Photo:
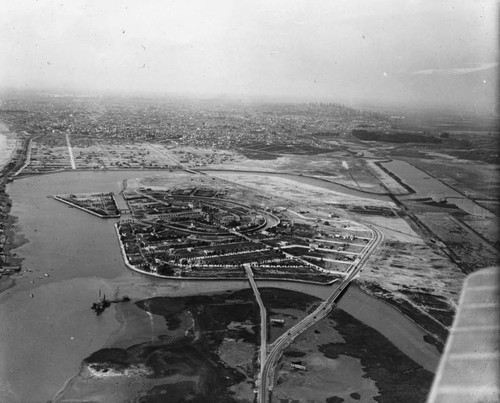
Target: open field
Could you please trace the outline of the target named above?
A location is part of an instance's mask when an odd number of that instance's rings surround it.
[[[331,152],[312,156],[306,155],[281,155],[271,160],[256,160],[248,159],[239,161],[235,164],[229,162],[223,165],[211,165],[210,169],[230,169],[252,171],[268,171],[292,173],[319,178],[346,186],[357,190],[376,193],[386,193],[387,191],[383,184],[397,193],[405,193],[405,190],[400,187],[396,182],[377,167],[373,165],[372,161],[357,157],[345,152]]]
[[[282,401],[311,399],[317,401],[373,402],[378,401],[393,401],[422,402],[431,386],[432,374],[421,367],[399,351],[374,329],[362,325],[345,312],[336,309],[329,316],[310,328],[296,339],[285,352],[278,365],[277,378],[273,392],[273,399]],[[293,368],[292,363],[299,363],[305,367],[305,371]]]
[[[304,205],[323,206],[331,204],[333,201],[337,203],[349,203],[355,205],[392,206],[392,202],[387,202],[370,198],[365,199],[344,193],[336,192],[332,190],[322,189],[316,186],[312,186],[302,182],[300,186],[297,186],[297,181],[283,177],[274,175],[266,176],[253,175],[250,173],[226,172],[221,172],[211,171],[212,175],[230,182],[241,183],[254,189],[258,189],[270,198],[274,198],[288,200]]]
[[[490,244],[495,245],[497,248],[500,247],[500,233],[498,223],[490,218],[479,217],[475,216],[469,216],[463,217],[460,221],[468,226],[488,240]]]
[[[182,167],[189,168],[201,167],[207,165],[232,163],[246,158],[233,151],[188,147],[178,148],[172,145],[158,144],[146,142],[137,142],[125,144],[118,142],[111,142],[105,139],[83,139],[74,135],[68,136],[70,140],[69,147],[64,133],[50,133],[39,138],[32,142],[30,163],[23,173],[27,174],[40,173],[63,169],[71,169],[70,156],[70,146],[76,169],[174,169]]]
[[[413,161],[416,166],[423,169],[450,186],[474,199],[498,199],[500,195],[500,174],[498,165],[475,162],[449,157],[451,158],[417,159]]]
[[[388,239],[371,258],[362,273],[361,284],[371,293],[387,300],[396,307],[405,305],[409,308],[404,312],[408,315],[442,343],[446,340],[465,275],[437,246],[410,239],[404,240]],[[427,294],[426,299],[418,297],[421,292]],[[436,299],[444,302],[438,306],[435,303]]]
[[[438,213],[423,213],[416,216],[455,254],[469,272],[483,267],[487,267],[498,264],[499,258],[499,251],[486,243],[477,235],[459,223],[458,219]],[[492,224],[491,219],[488,228]]]
[[[369,216],[364,215],[361,217],[355,214],[354,217],[361,219],[365,222],[371,223],[377,226],[384,234],[384,238],[387,240],[395,240],[412,244],[412,243],[417,244],[424,243],[421,237],[403,218],[397,217],[391,217]]]
[[[494,164],[498,162],[498,122],[491,122],[487,130],[476,130],[469,128],[465,130],[451,130],[447,127],[437,126],[431,128],[426,127],[425,131],[416,132],[416,127],[399,130],[391,130],[387,133],[366,132],[360,136],[365,140],[359,140],[354,136],[350,137],[351,141],[357,142],[363,148],[368,148],[375,154],[393,158],[424,158],[432,159],[436,157],[450,159],[460,159],[477,162],[484,162]],[[428,121],[422,124],[427,126]]]
[[[71,164],[67,146],[54,146],[48,145],[34,141],[31,148],[30,161],[27,167],[23,170],[23,174],[27,174],[42,173],[67,169],[71,169]]]

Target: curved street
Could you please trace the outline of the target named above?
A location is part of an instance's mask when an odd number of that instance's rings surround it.
[[[268,346],[268,353],[264,364],[261,361],[261,370],[256,383],[257,391],[257,401],[260,403],[266,403],[273,386],[274,374],[274,370],[284,350],[293,340],[296,337],[317,322],[327,316],[333,307],[337,298],[353,279],[357,277],[365,264],[373,252],[383,240],[383,234],[375,227],[369,226],[373,236],[369,243],[365,247],[361,254],[361,258],[357,259],[343,281],[339,283],[330,296],[324,301],[310,314],[300,322],[278,338],[275,342]]]

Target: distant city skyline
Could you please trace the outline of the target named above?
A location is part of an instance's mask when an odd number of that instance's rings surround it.
[[[0,89],[18,89],[98,92],[168,94],[207,97],[230,97],[240,99],[264,99],[345,102],[349,104],[365,103],[422,107],[465,108],[483,113],[498,113],[498,0],[438,1],[425,0],[339,1],[210,1],[192,0],[180,2],[84,1],[49,1],[40,2],[7,0],[0,21]]]

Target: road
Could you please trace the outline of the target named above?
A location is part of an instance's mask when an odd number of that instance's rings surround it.
[[[265,307],[261,298],[261,296],[254,279],[253,273],[251,269],[251,264],[247,263],[243,265],[254,293],[260,309],[261,323],[260,361],[260,365],[259,376],[262,372],[266,361],[267,339],[267,315]],[[258,378],[256,382],[258,384],[260,384],[260,379]]]
[[[183,165],[168,152],[159,147],[158,145],[154,144],[146,144],[145,147],[148,148],[154,152],[161,155],[171,161],[174,165],[174,166],[178,166],[182,168],[184,170],[190,173],[197,174],[201,174],[205,175],[206,174],[191,169]]]
[[[76,166],[73,153],[71,144],[69,136],[69,133],[66,133],[66,139],[67,145],[70,161],[71,167],[73,170],[76,169]]]
[[[30,138],[27,143],[26,147],[24,151],[25,152],[24,161],[19,169],[18,169],[11,175],[14,177],[18,175],[30,164],[31,160],[31,152],[32,142],[38,138],[42,136],[43,135],[38,135]],[[28,133],[24,132],[22,132],[26,134]]]
[[[290,329],[269,346],[268,351],[267,359],[264,365],[261,364],[261,372],[258,378],[260,382],[256,384],[258,393],[257,400],[260,403],[266,403],[268,400],[268,393],[272,390],[274,377],[274,370],[284,350],[293,340],[296,337],[318,321],[327,316],[333,307],[337,298],[352,280],[356,278],[366,262],[374,251],[383,240],[383,235],[378,229],[370,226],[373,236],[370,242],[366,245],[359,258],[355,263],[345,278],[335,289],[329,297],[318,306],[318,308],[300,322]]]

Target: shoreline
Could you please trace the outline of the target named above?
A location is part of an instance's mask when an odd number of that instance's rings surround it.
[[[364,283],[356,282],[356,284],[361,291],[365,294],[371,297],[375,298],[382,303],[393,309],[397,310],[400,314],[408,319],[413,322],[415,326],[419,327],[425,334],[431,338],[432,342],[429,341],[424,338],[427,343],[434,346],[439,352],[441,354],[443,353],[446,342],[446,340],[443,341],[437,338],[437,336],[427,329],[419,322],[417,317],[412,315],[407,314],[404,312],[403,305],[395,303],[390,299],[380,295],[378,295],[372,291]]]
[[[210,281],[220,281],[224,282],[231,281],[247,281],[248,277],[234,277],[230,278],[212,277],[186,277],[168,276],[150,272],[144,271],[129,263],[123,243],[121,242],[117,222],[114,226],[122,256],[125,265],[130,269],[138,273],[152,277],[168,280],[187,281],[201,281],[205,280]],[[295,283],[301,283],[322,286],[330,286],[339,279],[334,279],[327,283],[316,282],[311,280],[306,280],[283,278],[260,278],[256,277],[255,281],[283,281]]]
[[[121,251],[121,256],[126,267],[135,272],[148,277],[149,278],[161,278],[165,280],[175,280],[176,283],[180,283],[183,281],[193,282],[198,281],[203,281],[207,280],[211,282],[220,281],[220,282],[239,281],[246,281],[247,279],[243,277],[239,278],[232,278],[224,279],[216,277],[209,278],[177,277],[156,275],[151,273],[146,272],[130,265],[125,257],[124,252],[121,248],[121,242],[119,239],[119,235],[117,234],[118,241]],[[261,282],[274,282],[278,284],[280,281],[292,284],[307,284],[319,286],[328,287],[329,284],[315,282],[304,280],[273,278],[263,278],[261,279],[256,279],[258,283]],[[28,240],[15,239],[15,232],[14,225],[18,218],[10,216],[12,217],[9,221],[9,228],[10,250],[14,249],[30,241]],[[413,322],[418,325],[418,318],[414,318],[412,315],[407,315],[401,311],[402,307],[397,304],[392,304],[386,301],[385,302],[390,306],[398,310],[401,314],[409,319]],[[383,299],[378,296],[367,293],[378,300],[383,301]],[[426,334],[430,332],[424,329]],[[15,179],[23,179],[25,178],[23,177]],[[15,279],[10,280],[15,282]],[[7,277],[4,278],[8,281]],[[114,232],[116,233],[116,227]]]
[[[6,241],[4,248],[5,254],[9,256],[9,259],[13,262],[12,265],[16,265],[16,261],[22,262],[23,258],[17,256],[17,254],[12,255],[10,252],[30,242],[23,234],[18,234],[15,228],[16,225],[19,220],[19,218],[10,214],[9,214],[4,222],[6,223],[5,227]]]
[[[79,209],[93,215],[103,219],[112,218],[120,218],[120,215],[103,215],[88,209],[84,207],[77,204],[71,202],[62,198],[58,195],[53,196],[54,199],[71,206],[75,208]],[[114,196],[113,199],[114,201]]]
[[[116,305],[114,316],[119,325],[109,336],[104,344],[91,353],[103,350],[116,348],[123,349],[150,338],[150,334],[146,331],[145,335],[139,337],[134,331],[131,332],[132,327],[127,330],[127,326],[131,323],[136,323],[137,318],[136,314],[124,316],[120,305]],[[377,327],[365,322],[362,318],[357,317],[356,309],[340,306],[336,308],[342,311],[342,316],[345,317],[350,315],[357,321],[361,322],[363,326],[369,327],[371,332],[378,333],[377,339],[380,341],[386,339],[386,348],[391,351],[398,350],[400,355],[405,357],[405,361],[410,367],[415,368],[410,362],[412,361],[419,366],[432,373],[435,371],[433,360],[429,360],[428,356],[425,352],[426,346],[420,354],[413,349],[413,353],[408,354],[404,349],[399,346],[389,337],[381,332]],[[81,381],[85,376],[85,365],[83,357],[77,370],[61,383],[62,385],[53,395],[52,401],[58,401],[71,386],[75,382]],[[141,296],[138,300],[142,300],[160,297],[169,299],[186,298],[197,296],[196,292],[184,295],[166,295],[158,296],[154,294]],[[234,292],[240,291],[237,289],[220,290],[208,293],[207,296],[225,296],[229,291]],[[366,296],[366,298],[375,298],[363,292],[357,285],[357,292]],[[273,287],[265,287],[264,291],[274,295]],[[308,292],[296,291],[305,295],[316,296]],[[358,353],[363,350],[363,343],[360,343]],[[363,359],[362,357],[358,357],[348,354],[349,356],[359,359]],[[369,361],[371,359],[366,357],[364,359]],[[393,334],[391,338],[398,337]],[[131,301],[134,305],[137,301]],[[341,344],[338,348],[344,348]],[[376,368],[371,368],[376,372]],[[331,312],[330,316],[335,314]]]
[[[423,333],[423,341],[430,347],[435,348],[439,355],[441,354],[440,343],[431,332],[424,327],[418,322],[418,318],[406,314],[402,309],[403,307],[396,303],[392,303],[385,299],[372,293],[356,280],[352,285],[368,298],[373,298],[388,308],[409,321]],[[161,278],[165,280],[175,280],[179,281],[188,280],[202,281],[204,280],[224,282],[232,280],[236,281],[240,279],[200,278],[189,278],[171,277],[163,276],[145,272],[129,264],[126,260],[126,254],[120,240],[116,223],[115,230],[117,234],[125,265],[132,270],[152,278]],[[262,282],[267,281],[273,282],[273,279],[255,279],[260,287],[268,288],[271,287],[281,288],[278,281],[300,284],[308,284],[316,286],[324,286],[328,284],[314,283],[305,281],[286,279],[282,279],[276,280],[277,285],[267,284],[262,286]],[[425,364],[422,362],[418,363],[432,372],[436,371],[434,363]],[[382,329],[378,328],[372,323],[368,323],[360,318],[356,318],[368,326],[375,328],[378,332],[382,333]],[[414,360],[418,360],[414,352],[408,351],[404,354],[409,356]],[[341,309],[350,311],[342,302],[342,297],[337,306]],[[427,341],[425,337],[426,335],[431,337],[434,343]],[[397,345],[396,340],[392,339],[390,343]],[[304,289],[301,293],[312,295]],[[354,312],[348,312],[352,315]],[[389,338],[386,333],[385,337]],[[348,288],[345,292],[349,292]],[[401,346],[397,348],[403,348]]]
[[[208,278],[206,277],[178,277],[158,275],[141,270],[129,264],[122,249],[122,256],[126,266],[130,269],[138,273],[152,277],[162,278],[168,280],[185,281],[194,280],[226,281],[235,280],[246,280],[246,277],[226,279],[215,277]],[[7,239],[6,246],[8,243],[8,251],[18,248],[29,241],[16,239],[14,226],[18,218],[10,216],[10,204],[7,210],[8,217],[5,221],[5,232]],[[321,283],[312,281],[293,279],[271,278],[255,279],[258,281],[285,281],[294,283],[303,283],[317,285],[329,285],[333,282],[325,283]],[[63,172],[70,172],[70,170],[62,170],[64,171],[51,172],[29,175],[22,175],[15,178],[15,181],[28,178],[35,176],[53,174]],[[10,198],[6,191],[5,185],[3,190],[0,187],[0,198],[7,199],[11,205]],[[110,172],[119,171],[121,172],[136,171],[128,169],[106,169],[105,171]],[[75,172],[94,172],[103,170],[93,170],[91,169],[85,170],[80,169]],[[140,171],[148,172],[157,171],[156,169],[141,169]],[[263,172],[261,173],[272,174],[281,174],[278,172]],[[76,208],[81,208],[65,201],[64,202]],[[400,311],[400,306],[389,304],[395,307]],[[406,316],[415,322],[415,319],[403,313]],[[211,171],[208,169],[204,168],[199,171]],[[121,247],[121,241],[118,239],[119,243]],[[99,216],[98,214],[91,213],[94,215]],[[213,170],[216,171],[225,171],[223,170]],[[375,298],[380,299],[376,295]],[[83,211],[88,211],[82,208]]]
[[[168,290],[172,290],[185,287],[184,292],[188,292],[194,294],[198,292],[196,288],[200,289],[205,287],[204,283],[206,279],[202,278],[174,278],[175,282],[173,281],[164,281],[152,281],[150,280],[157,276],[151,276],[150,273],[147,273],[140,270],[133,270],[134,273],[140,273],[144,280],[139,281],[139,283],[144,282],[144,288],[140,288],[140,284],[138,289],[136,289],[139,294],[142,294],[145,290],[147,294],[151,293],[153,295],[158,293],[161,289],[162,292],[169,292]],[[22,304],[28,306],[33,306],[40,302],[39,298],[38,291],[35,294],[35,300],[29,299],[28,291],[23,293],[22,298]],[[288,284],[285,284],[286,279],[278,279],[275,283],[279,288],[280,280],[283,287],[287,287],[290,283],[290,288],[302,288],[301,283],[305,283],[304,281],[298,281],[294,280],[290,281],[287,281]],[[12,234],[15,240],[16,231],[18,236],[17,241],[22,242],[22,238],[20,236],[24,232],[22,228],[18,227],[15,225],[17,218],[11,216],[12,220],[11,224]],[[111,286],[112,289],[120,288],[121,284],[112,279],[108,281],[105,276],[104,279],[98,275],[99,281],[103,281]],[[132,275],[127,277],[125,274],[124,279],[127,283],[127,286],[131,289],[136,288],[136,282]],[[214,278],[215,281],[211,281],[212,285],[211,286],[207,280],[206,285],[208,290],[218,287],[214,284],[219,283],[225,283],[219,278]],[[304,284],[303,288],[308,288],[310,292],[315,287],[321,293],[321,289],[327,290],[328,287],[324,287],[319,289],[317,288],[318,284],[309,284],[309,288],[306,283]],[[121,268],[119,269],[123,272],[128,272],[128,270],[124,270],[123,264],[124,266],[123,254],[120,255],[116,253],[117,257],[119,260]],[[91,318],[90,323],[93,324],[98,321],[107,321],[111,318],[107,318],[105,314],[104,317],[100,316],[98,320],[94,320],[95,318],[93,315]],[[83,302],[86,303],[88,299],[90,301],[88,292],[86,290],[81,297]],[[98,288],[103,287],[103,284],[97,282],[96,285],[89,288],[91,292],[95,292],[95,289]],[[68,211],[67,215],[72,217],[77,215],[80,216],[86,216],[81,214],[71,214],[71,210],[67,209]],[[101,322],[100,326],[100,330],[101,336],[104,336],[105,330],[101,327],[105,324]],[[81,280],[80,282],[77,278],[74,282],[76,288],[80,288]],[[50,282],[55,282],[56,277],[51,274],[50,279],[46,279]],[[194,284],[197,279],[198,285],[195,284],[192,288],[191,285],[184,285],[181,283],[189,283]],[[259,286],[262,280],[262,283],[271,282],[266,279],[258,280]],[[102,220],[89,219],[94,223],[98,224]],[[73,298],[74,296],[70,293],[70,289],[66,294],[68,294],[68,298]],[[220,288],[229,287],[229,286],[233,287],[233,285],[227,285],[221,284]],[[127,287],[122,287],[121,292],[128,292]],[[31,189],[29,182],[28,184],[24,184],[24,188]],[[114,231],[110,231],[109,235],[113,236],[116,231],[116,227]],[[60,390],[62,382],[61,382],[56,389],[56,394],[58,389]],[[88,315],[88,309],[84,308],[81,312],[86,312]],[[110,243],[116,245],[116,241],[110,240]],[[47,191],[41,195],[52,194]],[[113,175],[114,181],[118,175]],[[95,277],[95,275],[92,271],[91,277]],[[27,238],[26,242],[31,242],[31,240]],[[12,245],[12,249],[14,249],[15,241]],[[86,223],[89,220],[83,217]],[[107,225],[111,225],[113,223],[107,222]],[[237,281],[237,279],[228,279],[233,281]],[[246,282],[244,286],[243,283],[241,286],[247,287]],[[18,203],[20,199],[16,199],[16,203]],[[36,183],[37,181],[33,179],[33,183]],[[25,280],[24,280],[27,284],[29,279]],[[111,333],[109,334],[106,333],[106,336],[110,336]],[[34,206],[28,203],[27,206]],[[67,182],[71,182],[71,177]],[[13,185],[8,186],[15,186],[16,180]],[[112,294],[112,290],[110,290],[110,295]],[[59,295],[53,293],[50,295]],[[10,299],[12,297],[8,296],[6,297]],[[378,302],[379,298],[375,297]],[[406,315],[402,315],[402,317],[406,317]],[[105,293],[108,294],[108,289]],[[146,284],[151,282],[153,284]],[[81,300],[77,303],[80,304]],[[120,242],[119,238],[117,242]],[[103,264],[100,261],[99,264]],[[147,276],[144,274],[150,274]],[[168,287],[164,287],[165,284]],[[47,301],[51,301],[48,298]],[[75,301],[75,307],[77,302]],[[78,307],[79,311],[80,309],[79,305]],[[51,193],[56,194],[57,192]],[[325,284],[320,284],[323,286]],[[51,181],[54,179],[50,179]],[[12,318],[14,319],[14,315]],[[88,340],[84,340],[85,342]],[[23,217],[22,215],[19,216]],[[195,281],[188,281],[193,280]]]
[[[19,147],[19,138],[15,132],[11,132],[7,125],[0,121],[0,147],[4,149],[0,151],[0,170],[7,166],[14,157]],[[14,140],[15,142],[14,146],[8,147]],[[6,129],[4,131],[2,127]]]
[[[16,145],[8,157],[0,168],[0,229],[3,233],[4,243],[0,245],[0,251],[3,255],[3,259],[0,262],[0,267],[9,266],[21,266],[23,259],[11,253],[11,251],[29,242],[28,240],[21,236],[17,235],[14,227],[19,218],[11,215],[12,201],[7,191],[7,188],[9,175],[16,171],[18,166],[22,164],[26,157],[25,142],[17,133],[11,130],[8,124],[4,121],[0,119],[0,127],[4,127],[2,135],[8,138],[9,136],[16,139]],[[8,275],[0,277],[0,293],[9,289],[16,285],[15,279]],[[1,284],[10,280],[11,284],[4,288]],[[25,153],[20,153],[21,149]]]

